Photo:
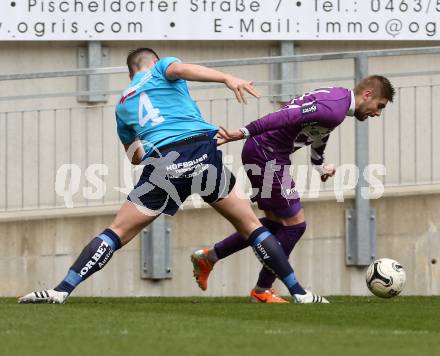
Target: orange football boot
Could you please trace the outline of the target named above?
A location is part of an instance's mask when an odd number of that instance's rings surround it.
[[[288,301],[278,296],[276,291],[272,289],[266,290],[265,291],[261,293],[257,293],[255,289],[253,289],[250,294],[251,298],[251,302],[258,303],[279,303],[277,304],[289,303]]]
[[[208,279],[209,275],[213,268],[213,263],[210,262],[208,258],[208,247],[200,250],[195,251],[191,256],[191,260],[193,264],[193,275],[195,278],[198,285],[202,290],[206,290],[208,285]]]

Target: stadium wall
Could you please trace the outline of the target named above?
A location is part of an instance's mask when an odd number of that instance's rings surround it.
[[[81,169],[82,175],[79,192],[86,186],[84,171],[93,164],[103,163],[109,167],[109,174],[105,179],[108,189],[102,200],[87,201],[80,192],[72,198],[75,206],[118,203],[125,197],[112,187],[121,187],[124,154],[116,135],[113,104],[117,102],[119,95],[110,95],[106,107],[93,106],[88,107],[83,103],[78,103],[75,97],[58,97],[18,100],[0,100],[0,188],[0,211],[63,207],[65,202],[62,197],[55,194],[54,186],[57,170],[64,164],[75,164]],[[388,173],[383,183],[390,185],[428,184],[440,181],[440,165],[434,163],[434,158],[440,156],[440,142],[434,139],[434,132],[440,132],[440,120],[434,119],[440,108],[440,74],[392,78],[393,84],[401,87],[394,103],[388,107],[382,119],[369,120],[370,132],[370,163],[384,163]],[[50,71],[77,68],[77,48],[85,44],[76,42],[3,43],[1,47],[0,65],[4,73]],[[148,42],[162,55],[176,55],[186,61],[268,56],[270,49],[278,46],[277,42],[224,41],[220,42],[174,42]],[[192,91],[205,117],[218,125],[238,127],[279,107],[266,96],[258,101],[249,99],[249,105],[242,107],[223,88]],[[78,77],[57,78],[0,82],[0,91],[3,96],[16,96],[46,93],[76,92]],[[402,57],[374,58],[369,60],[370,73],[403,73],[438,70],[440,55],[415,55]],[[354,120],[348,118],[332,135],[326,151],[327,159],[337,165],[354,163]],[[440,42],[300,42],[298,53],[341,51],[427,45],[435,45]],[[349,60],[298,63],[299,79],[307,80],[334,77],[353,77],[353,63]],[[109,48],[107,66],[124,66],[127,51],[146,43],[109,42],[102,44]],[[270,67],[265,65],[224,68],[237,75],[258,81],[270,80]],[[353,79],[331,81],[324,79],[320,81],[301,85],[296,89],[299,93],[324,85],[353,86]],[[109,75],[109,89],[122,90],[127,84],[127,76],[123,74]],[[241,143],[231,143],[223,147],[224,152],[234,157],[233,168],[238,169]],[[295,153],[295,164],[302,165],[309,162],[307,149]],[[263,95],[269,95],[268,86],[258,86]]]
[[[140,241],[137,237],[127,246],[117,252],[108,266],[99,273],[80,285],[75,296],[217,296],[246,295],[254,285],[260,266],[251,250],[245,250],[218,263],[211,277],[208,292],[201,292],[194,282],[189,256],[196,247],[211,245],[233,231],[231,225],[209,208],[183,210],[170,220],[172,231],[173,278],[156,282],[140,279]],[[22,294],[30,290],[50,288],[61,280],[65,273],[85,244],[111,221],[113,215],[107,215],[48,218],[0,222],[1,247],[0,252],[0,296],[13,296]],[[418,195],[385,197],[372,202],[372,206],[377,209],[377,257],[391,257],[402,263],[407,273],[406,295],[436,295],[440,293],[440,194],[424,194],[420,191]],[[304,203],[308,226],[307,231],[297,247],[291,259],[298,276],[305,286],[325,295],[361,295],[368,294],[364,280],[365,268],[345,267],[345,230],[344,209],[354,206],[352,199],[340,204],[330,199]],[[286,293],[285,289],[279,284],[282,293]]]
[[[121,196],[110,189],[107,203],[115,205],[86,207],[87,202],[79,196],[75,201],[79,209],[48,209],[63,203],[62,198],[54,195],[54,176],[60,164],[75,162],[83,169],[93,163],[102,163],[102,156],[110,167],[117,167],[123,158],[123,153],[115,135],[114,115],[111,109],[104,112],[104,125],[99,124],[93,110],[74,117],[72,133],[67,131],[69,126],[55,116],[43,117],[39,133],[41,140],[37,151],[35,138],[37,130],[33,117],[9,116],[8,131],[0,129],[0,142],[5,144],[0,157],[0,187],[0,226],[0,296],[15,296],[35,289],[51,287],[59,281],[84,245],[110,222]],[[98,275],[93,277],[78,288],[77,295],[123,296],[162,295],[246,295],[255,282],[259,266],[251,251],[244,251],[216,266],[210,289],[204,294],[193,283],[189,254],[198,246],[211,244],[233,231],[229,224],[209,209],[185,209],[171,220],[173,232],[173,279],[160,282],[152,282],[140,279],[140,244],[138,239],[117,253],[112,262]],[[425,188],[414,186],[385,190],[386,197],[371,202],[377,210],[377,257],[393,257],[406,267],[408,282],[405,294],[439,294],[440,201],[439,186]],[[363,269],[345,267],[345,232],[344,209],[353,206],[352,200],[337,204],[334,199],[322,198],[305,202],[308,229],[293,256],[294,266],[305,285],[323,294],[366,294]],[[415,121],[413,113],[418,112],[420,118],[429,117],[434,102],[416,107],[413,92],[403,93],[402,117],[409,122],[401,136],[403,144],[402,166],[397,167],[396,122],[387,117],[386,136],[379,120],[370,122],[370,157],[373,162],[382,160],[383,152],[380,142],[390,142],[386,165],[396,168],[390,172],[390,179],[398,183],[398,176],[411,183],[417,174],[430,176],[435,180],[440,179],[440,164],[429,165],[427,158],[427,143],[434,159],[440,155],[440,143],[432,141],[430,127]],[[3,73],[46,71],[77,68],[77,48],[85,44],[77,42],[3,43],[1,47],[0,65]],[[187,61],[267,56],[271,48],[279,46],[276,42],[221,41],[217,42],[157,42],[147,43],[162,55],[175,55]],[[439,45],[440,42],[363,42],[320,41],[298,43],[299,53],[342,51]],[[6,82],[0,82],[0,92],[12,95],[77,90],[77,77]],[[438,69],[439,55],[399,57],[370,59],[370,72],[406,72]],[[84,106],[71,97],[33,100],[0,101],[0,122],[6,118],[1,112],[59,107],[80,109]],[[348,61],[331,61],[320,63],[299,63],[298,73],[302,79],[353,75],[353,64]],[[327,154],[329,161],[350,162],[354,160],[353,121],[346,121],[337,136],[332,137]],[[129,42],[102,43],[109,48],[108,66],[122,66],[128,50],[146,44]],[[270,74],[267,66],[226,68],[234,74],[256,80],[267,80]],[[228,121],[224,115],[224,107],[213,108],[213,122],[235,127],[235,117],[242,117],[242,109],[238,105],[230,107]],[[399,85],[440,84],[439,76],[425,77],[397,78],[393,81]],[[122,89],[127,83],[126,75],[114,75],[109,78],[110,89]],[[201,93],[195,92],[195,98],[216,97],[221,91],[211,89]],[[74,149],[72,155],[61,148],[69,133]],[[238,157],[241,144],[233,143],[226,148],[234,157]],[[303,151],[294,156],[297,164],[308,162],[307,152]],[[273,104],[266,100],[261,107],[262,112],[273,110]],[[301,91],[318,87],[320,82],[302,86]],[[243,117],[247,121],[256,118],[250,109]],[[396,117],[398,111],[390,105],[390,117]],[[412,129],[417,123],[420,129],[415,137]],[[434,128],[438,133],[440,120],[434,120]],[[334,84],[352,86],[352,80]],[[115,102],[118,96],[109,96],[109,103]],[[55,115],[65,116],[67,112],[61,110]],[[109,186],[118,182],[110,177]],[[417,165],[412,164],[418,155]]]

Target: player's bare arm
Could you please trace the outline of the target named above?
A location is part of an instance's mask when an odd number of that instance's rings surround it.
[[[167,78],[171,80],[182,79],[190,81],[209,82],[213,82],[224,83],[229,89],[233,91],[239,103],[247,103],[245,96],[245,91],[253,96],[258,98],[260,95],[253,86],[253,82],[238,78],[226,73],[217,70],[194,64],[174,63],[168,67],[166,74]]]
[[[137,138],[136,140],[129,144],[124,144],[124,148],[127,156],[130,161],[133,165],[137,165],[141,163],[145,153],[143,146],[140,141]]]
[[[217,141],[217,145],[219,146],[225,144],[225,143],[244,139],[247,136],[243,129],[229,130],[221,126],[217,134],[218,136]]]

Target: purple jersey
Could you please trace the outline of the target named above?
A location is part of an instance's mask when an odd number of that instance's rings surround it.
[[[354,96],[351,90],[340,87],[320,88],[293,99],[287,103],[279,110],[252,122],[246,126],[251,136],[257,136],[262,145],[277,154],[287,156],[304,146],[311,145],[311,160],[313,164],[318,165],[322,164],[324,160],[324,151],[331,131],[344,121],[347,115],[352,116],[354,112]]]

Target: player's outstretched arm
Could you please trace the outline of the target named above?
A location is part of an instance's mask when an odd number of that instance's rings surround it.
[[[217,145],[219,146],[226,143],[243,139],[246,137],[245,133],[239,129],[237,130],[228,130],[221,126],[220,125],[220,129],[217,134],[218,136],[217,141]]]
[[[246,103],[245,91],[255,97],[259,97],[260,95],[253,86],[251,81],[244,80],[223,72],[210,68],[198,65],[174,62],[167,68],[166,73],[167,78],[171,80],[182,79],[190,81],[209,82],[213,82],[224,83],[229,89],[233,91],[239,103]]]

